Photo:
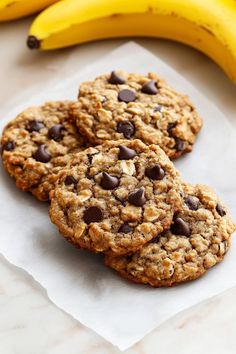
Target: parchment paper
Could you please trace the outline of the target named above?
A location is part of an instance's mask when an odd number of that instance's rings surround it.
[[[91,328],[109,341],[123,350],[132,345],[161,323],[180,311],[236,285],[236,244],[234,238],[230,250],[223,263],[213,268],[200,280],[168,289],[154,289],[148,286],[136,285],[125,281],[104,266],[100,255],[93,255],[88,252],[75,249],[60,236],[54,226],[50,223],[47,213],[48,205],[37,201],[31,196],[16,189],[13,180],[0,168],[0,191],[1,195],[0,212],[0,251],[7,260],[31,274],[46,290],[49,297],[56,305],[85,325]],[[15,106],[0,121],[1,128],[12,118],[25,107],[42,103],[46,100],[76,98],[80,82],[91,79],[104,72],[120,68],[133,72],[142,72],[155,71],[177,89],[189,95],[204,119],[204,126],[192,153],[178,160],[176,164],[185,180],[194,183],[206,183],[215,188],[236,221],[235,185],[236,181],[236,132],[220,111],[175,71],[146,50],[134,43],[127,43],[91,66],[75,74],[72,67],[76,60],[76,56],[71,56],[63,69],[51,83],[44,83],[44,89],[38,91],[34,98],[29,91],[19,99],[15,99]]]

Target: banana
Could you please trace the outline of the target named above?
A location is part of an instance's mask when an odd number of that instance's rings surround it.
[[[54,3],[55,3],[56,0],[38,0],[40,1],[34,0],[0,0],[0,22],[7,21],[23,17],[38,12]]]
[[[120,0],[62,0],[51,6],[40,14],[33,23],[30,29],[28,40],[28,45],[31,49],[38,48],[45,50],[59,48],[100,39],[135,36],[160,37],[182,42],[198,49],[213,59],[227,74],[236,83],[236,1],[232,0]]]

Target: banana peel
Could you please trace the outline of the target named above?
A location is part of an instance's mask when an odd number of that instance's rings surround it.
[[[83,1],[71,0],[64,0],[56,3],[45,10],[35,19],[30,29],[27,44],[32,49],[39,48],[43,50],[50,50],[102,39],[111,38],[140,36],[145,37],[159,37],[173,40],[187,44],[203,52],[216,62],[235,83],[236,81],[236,0],[191,0],[187,2],[183,0],[92,0]]]
[[[33,14],[38,12],[46,8],[52,4],[57,0],[42,0],[38,1],[34,0],[0,0],[0,22],[3,22],[13,20]]]

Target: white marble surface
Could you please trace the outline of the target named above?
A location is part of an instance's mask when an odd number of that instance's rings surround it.
[[[113,354],[121,352],[92,331],[83,326],[59,309],[49,301],[45,292],[32,278],[23,271],[11,265],[0,256],[0,354],[60,354],[64,353],[77,354],[83,353],[90,354]],[[235,303],[236,287],[223,294],[179,314],[171,319],[148,335],[141,341],[133,347],[125,352],[129,354],[150,354],[154,353],[177,354],[194,354],[199,352],[232,354],[236,352],[236,308]],[[30,20],[22,20],[15,23],[0,25],[0,116],[9,104],[9,100],[22,91],[53,77],[56,71],[63,67],[64,60],[74,49],[69,49],[47,53],[29,52],[24,44]],[[157,40],[140,39],[136,41],[158,55],[188,78],[193,84],[218,105],[236,128],[236,88],[225,76],[219,68],[203,55],[191,49],[178,44]],[[92,62],[125,41],[117,40],[84,45],[76,49],[78,53],[78,68]]]

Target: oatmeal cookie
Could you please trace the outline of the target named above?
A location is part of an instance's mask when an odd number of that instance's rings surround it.
[[[122,276],[134,282],[148,284],[156,287],[169,286],[196,279],[203,275],[208,269],[212,267],[223,259],[230,246],[230,236],[235,231],[235,226],[232,221],[225,208],[218,199],[214,192],[208,187],[200,185],[193,186],[185,185],[183,197],[184,205],[182,210],[175,214],[172,224],[169,230],[157,236],[132,255],[116,257],[106,256],[105,261],[106,265],[116,270]]]
[[[15,178],[17,187],[25,191],[29,191],[40,200],[45,201],[49,199],[49,193],[54,187],[56,176],[59,170],[66,165],[70,158],[70,153],[80,150],[85,147],[85,139],[77,132],[77,128],[68,121],[69,108],[73,102],[68,101],[48,102],[42,106],[29,108],[24,111],[9,123],[8,123],[3,132],[1,142],[1,149],[3,164],[8,173]]]
[[[74,155],[73,159],[67,168],[60,172],[56,188],[51,194],[51,205],[49,213],[52,221],[66,238],[77,246],[97,252],[105,252],[119,254],[127,254],[137,249],[170,226],[174,213],[182,207],[181,184],[179,174],[172,163],[161,148],[155,145],[148,146],[139,140],[121,140],[119,141],[107,141],[103,145],[87,149]]]
[[[158,144],[166,153],[172,159],[176,158],[187,152],[191,151],[197,135],[202,125],[202,121],[188,97],[177,92],[170,87],[154,73],[150,73],[146,76],[138,74],[132,74],[122,71],[114,72],[100,76],[93,81],[81,83],[78,100],[79,101],[72,105],[71,114],[82,134],[88,138],[92,143],[99,144],[106,140],[131,139],[139,139],[148,144]]]

